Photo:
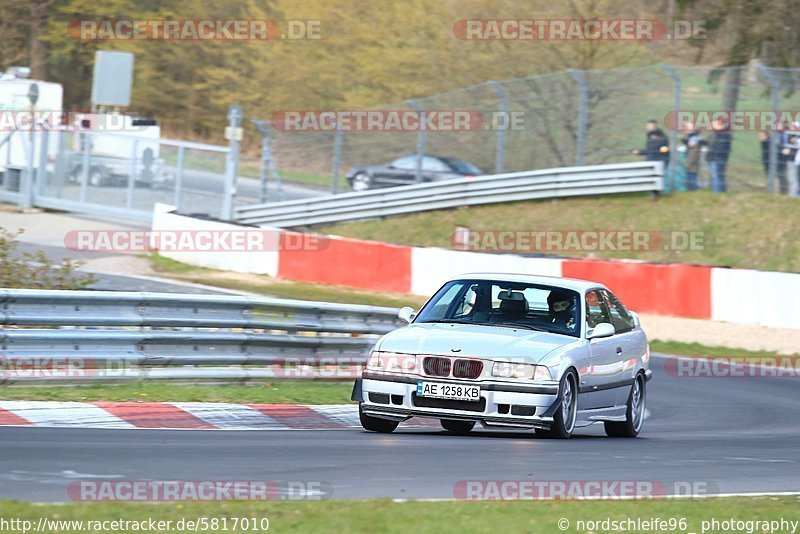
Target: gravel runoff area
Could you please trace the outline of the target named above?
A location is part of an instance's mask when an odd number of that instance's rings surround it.
[[[664,341],[673,341],[751,350],[766,350],[789,355],[800,353],[800,329],[789,329],[750,325],[746,325],[699,319],[679,318],[648,314],[639,314],[642,325],[650,339],[658,339]]]

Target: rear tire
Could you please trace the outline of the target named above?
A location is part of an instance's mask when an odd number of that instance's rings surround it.
[[[627,403],[626,418],[626,422],[605,422],[604,426],[607,436],[612,437],[622,437],[633,438],[637,437],[643,425],[646,399],[645,381],[644,376],[640,373],[637,377],[631,389]]]
[[[440,423],[443,428],[449,432],[456,434],[463,435],[469,433],[473,429],[475,425],[475,421],[467,421],[455,420],[441,419]]]
[[[566,439],[570,438],[574,429],[577,415],[578,392],[576,374],[571,370],[564,375],[561,381],[559,388],[560,404],[558,409],[554,415],[554,422],[549,430],[536,429],[536,435],[540,435],[545,437],[561,439]]]
[[[398,421],[393,421],[369,416],[363,413],[360,405],[359,410],[360,421],[363,428],[368,431],[383,433],[391,433],[396,429],[399,423]]]

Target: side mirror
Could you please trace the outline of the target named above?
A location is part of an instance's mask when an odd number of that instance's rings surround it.
[[[416,317],[416,313],[413,308],[407,306],[400,309],[398,313],[398,318],[410,324]]]
[[[615,334],[615,330],[614,326],[610,323],[598,323],[587,337],[589,339],[593,339],[609,337]]]
[[[632,316],[634,324],[635,327],[639,327],[641,326],[640,319],[637,313],[632,311],[630,311],[630,315]]]

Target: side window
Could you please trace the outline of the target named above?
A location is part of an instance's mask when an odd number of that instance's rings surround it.
[[[586,314],[587,328],[594,328],[597,324],[604,323],[611,323],[611,321],[604,300],[597,290],[593,290],[586,294]]]
[[[416,156],[405,156],[407,157],[402,157],[395,160],[391,163],[391,166],[398,169],[411,170],[416,169]]]
[[[633,318],[628,311],[614,295],[608,291],[603,291],[603,295],[605,299],[611,317],[611,321],[615,328],[616,333],[620,333],[629,331],[634,328],[634,322]]]
[[[430,157],[428,156],[423,158],[422,167],[423,171],[434,172],[447,172],[450,170],[448,166],[436,158]]]

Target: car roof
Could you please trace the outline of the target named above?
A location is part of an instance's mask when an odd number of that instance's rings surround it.
[[[604,284],[585,280],[543,275],[531,275],[515,273],[505,273],[486,272],[482,273],[467,273],[451,278],[451,280],[471,279],[474,280],[491,280],[526,283],[538,284],[555,286],[573,290],[581,293],[598,287],[605,288]]]

